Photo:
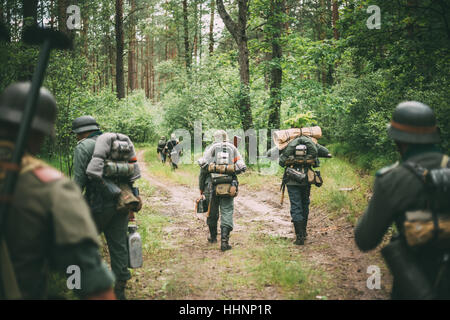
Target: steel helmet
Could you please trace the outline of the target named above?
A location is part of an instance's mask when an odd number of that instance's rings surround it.
[[[72,123],[72,131],[77,134],[90,131],[95,131],[100,130],[99,126],[96,121],[92,116],[83,116],[76,118]]]
[[[438,143],[440,140],[438,127],[436,125],[436,118],[431,108],[423,103],[415,101],[408,101],[398,104],[394,111],[391,122],[388,126],[388,136],[396,141],[407,143],[422,144]]]
[[[31,88],[31,82],[17,82],[8,86],[3,92],[0,97],[0,121],[6,122],[19,125],[21,122],[29,92]],[[41,87],[39,93],[37,104],[36,112],[32,121],[31,128],[47,135],[54,136],[54,125],[57,114],[57,108],[55,99],[48,89]]]

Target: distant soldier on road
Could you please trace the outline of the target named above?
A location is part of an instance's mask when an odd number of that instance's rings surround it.
[[[450,222],[450,173],[448,156],[442,153],[438,146],[440,139],[434,113],[427,105],[414,101],[402,102],[395,108],[391,122],[388,127],[388,136],[395,141],[401,157],[401,161],[377,171],[374,186],[373,195],[365,212],[358,222],[355,232],[356,245],[363,251],[373,250],[382,241],[383,236],[391,225],[395,223],[398,233],[382,251],[384,257],[393,275],[393,286],[391,295],[392,299],[450,299]]]
[[[179,158],[180,158],[182,150],[176,147],[179,143],[179,141],[177,138],[175,134],[171,134],[170,140],[167,142],[166,147],[167,156],[168,156],[173,169],[177,169],[178,167]]]
[[[88,207],[77,185],[60,172],[34,157],[39,151],[46,136],[53,136],[57,110],[55,99],[47,89],[41,87],[37,107],[37,111],[33,121],[26,151],[19,169],[20,173],[12,202],[12,208],[5,218],[5,224],[2,233],[0,256],[0,299],[48,299],[47,285],[50,270],[55,270],[67,276],[68,267],[79,267],[82,286],[74,292],[82,298],[103,299],[114,299],[113,286],[113,277],[99,255],[99,243],[95,226]],[[32,85],[28,82],[21,82],[10,85],[0,97],[0,187],[7,170],[17,170],[9,166],[15,141],[28,94]]]
[[[165,163],[166,161],[166,154],[165,150],[166,148],[167,140],[165,136],[161,136],[160,140],[158,142],[157,149],[157,153],[159,156],[162,163]]]
[[[219,210],[221,215],[221,250],[224,251],[231,249],[229,242],[230,233],[233,229],[234,198],[238,192],[238,185],[237,174],[244,172],[246,168],[245,164],[236,146],[229,142],[227,133],[223,130],[219,130],[214,133],[214,143],[205,150],[203,157],[198,161],[201,168],[199,178],[199,187],[201,195],[205,195],[209,205],[207,223],[210,233],[208,240],[211,244],[217,242],[217,224],[219,217]]]

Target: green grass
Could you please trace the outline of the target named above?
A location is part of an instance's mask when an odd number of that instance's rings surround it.
[[[317,207],[322,207],[331,213],[331,218],[336,218],[342,215],[346,215],[348,221],[354,225],[356,219],[364,210],[367,205],[367,195],[370,193],[374,177],[366,174],[344,159],[336,158],[322,160],[320,169],[324,182],[321,188],[312,187],[312,198],[311,205]],[[345,188],[352,189],[348,191],[344,191]]]
[[[256,246],[251,250],[255,260],[248,268],[252,277],[256,280],[256,284],[261,288],[267,286],[275,286],[280,288],[286,295],[286,299],[314,299],[322,291],[329,287],[327,274],[317,268],[313,268],[306,263],[296,248],[292,245],[291,240],[275,237],[265,236],[257,234],[255,240],[262,242],[263,246]]]

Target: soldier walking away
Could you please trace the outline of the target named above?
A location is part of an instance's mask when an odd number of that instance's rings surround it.
[[[229,142],[227,133],[223,130],[219,130],[214,133],[214,143],[206,149],[202,158],[198,162],[200,166],[199,184],[200,194],[205,196],[209,204],[207,223],[210,233],[208,240],[211,243],[217,243],[217,225],[220,210],[221,230],[221,250],[224,251],[231,249],[229,242],[230,233],[233,229],[234,198],[238,193],[238,182],[237,175],[245,171],[246,167],[244,162],[236,146]]]
[[[355,242],[362,251],[368,251],[376,248],[391,225],[395,222],[398,232],[387,246],[382,249],[382,254],[393,276],[392,299],[450,299],[450,268],[449,264],[450,232],[449,220],[450,216],[450,173],[448,156],[442,153],[438,146],[440,139],[434,113],[427,105],[414,101],[401,102],[395,109],[391,122],[388,127],[388,136],[395,141],[401,157],[400,161],[376,172],[373,195],[365,212],[358,222],[355,232]]]
[[[76,294],[82,298],[101,299],[115,299],[113,291],[113,277],[99,254],[99,242],[94,222],[78,186],[59,172],[33,156],[38,153],[46,136],[54,136],[54,126],[57,111],[55,99],[47,89],[41,88],[39,94],[36,113],[34,117],[26,149],[20,168],[9,167],[16,137],[18,133],[20,122],[31,86],[30,82],[18,82],[7,87],[0,97],[0,187],[8,170],[18,170],[19,174],[13,198],[0,200],[11,201],[11,207],[3,221],[0,257],[0,299],[49,299],[47,287],[49,272],[53,270],[66,275],[69,267],[79,267],[81,280],[80,287],[74,289]]]
[[[114,291],[118,299],[124,300],[126,283],[131,277],[128,265],[127,233],[130,210],[118,209],[118,203],[124,191],[123,186],[130,190],[127,194],[127,198],[132,199],[133,195],[138,197],[138,193],[131,183],[141,174],[135,172],[137,168],[136,158],[133,163],[123,162],[121,163],[109,158],[119,150],[127,150],[131,142],[127,136],[110,133],[102,134],[96,120],[90,116],[83,116],[73,120],[72,129],[76,135],[78,142],[74,152],[74,180],[85,192],[85,196],[91,209],[98,231],[104,233],[111,258],[111,267],[116,279]],[[125,183],[121,183],[113,176],[109,180],[103,179],[103,171],[118,175],[125,174]],[[115,136],[125,138],[121,141],[117,140],[117,149],[113,140]],[[99,170],[99,177],[95,179],[95,175],[88,175],[97,169]],[[139,211],[141,202],[139,198],[139,207],[130,211]],[[103,145],[106,141],[111,144]],[[130,174],[135,178],[129,179]],[[131,146],[133,153],[135,148]],[[100,166],[98,161],[102,162]]]
[[[177,139],[175,134],[171,134],[171,138],[170,139],[167,143],[166,148],[167,155],[171,164],[173,170],[177,169],[178,167],[178,162],[181,155],[181,149],[177,150],[176,146],[179,144],[179,140]]]
[[[157,149],[157,153],[162,163],[165,163],[166,161],[166,151],[165,153],[166,148],[167,140],[165,136],[161,136],[160,140],[158,142]]]
[[[332,157],[327,148],[313,141],[310,137],[304,136],[300,136],[291,141],[286,148],[282,150],[279,160],[279,165],[285,168],[282,184],[282,202],[283,200],[285,187],[287,185],[290,203],[290,213],[296,235],[296,239],[294,243],[297,245],[303,245],[307,237],[307,225],[309,212],[311,185],[313,184],[319,187],[322,185],[322,179],[319,171],[312,169],[319,166],[319,161],[318,157]]]

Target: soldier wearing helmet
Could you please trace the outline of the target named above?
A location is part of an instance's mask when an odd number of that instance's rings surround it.
[[[116,201],[106,199],[100,191],[95,182],[89,179],[86,171],[93,155],[97,139],[102,133],[98,124],[92,116],[87,115],[76,118],[72,123],[72,130],[76,135],[78,142],[74,151],[74,180],[85,193],[85,196],[91,208],[92,214],[96,224],[98,232],[104,233],[110,254],[111,262],[111,268],[116,279],[114,291],[118,299],[122,300],[126,299],[125,293],[126,283],[132,276],[128,268],[127,232],[129,217],[127,213],[117,211]]]
[[[57,111],[55,99],[47,89],[41,87],[38,99],[36,113],[32,122],[26,150],[20,168],[11,168],[10,163],[15,142],[25,105],[31,86],[30,82],[18,82],[6,88],[0,97],[0,188],[8,170],[18,170],[19,174],[11,205],[11,209],[4,218],[5,224],[2,233],[0,256],[0,299],[37,299],[56,298],[48,296],[47,285],[51,269],[66,276],[70,266],[78,267],[80,280],[79,286],[75,286],[75,292],[83,298],[114,299],[113,287],[113,276],[102,261],[98,252],[99,244],[96,229],[88,207],[77,185],[61,173],[33,156],[39,151],[46,136],[54,136],[54,126]]]
[[[450,217],[448,186],[449,161],[448,156],[444,155],[438,146],[440,139],[435,117],[431,108],[422,103],[414,101],[401,102],[395,109],[387,131],[388,135],[396,144],[401,157],[400,161],[377,172],[374,184],[373,195],[365,212],[358,222],[355,232],[355,242],[362,251],[368,251],[376,248],[391,225],[395,222],[398,232],[389,245],[382,249],[383,255],[393,275],[394,280],[391,296],[394,299],[450,298],[450,269],[448,265],[449,239],[441,241],[441,236],[450,235],[444,224],[439,224],[441,217]],[[434,177],[433,182],[426,177],[431,171]],[[395,257],[407,257],[401,260],[391,260]],[[415,277],[408,277],[414,273]],[[395,247],[400,249],[391,250]]]
[[[205,197],[209,205],[207,224],[211,235],[207,238],[209,243],[217,243],[217,224],[220,212],[221,246],[221,250],[224,251],[231,249],[229,242],[230,233],[233,229],[234,196],[237,196],[238,186],[237,174],[244,172],[246,168],[245,164],[236,146],[229,142],[227,133],[223,130],[217,130],[214,134],[214,143],[206,148],[203,156],[198,162],[200,166],[199,184],[200,194]]]

